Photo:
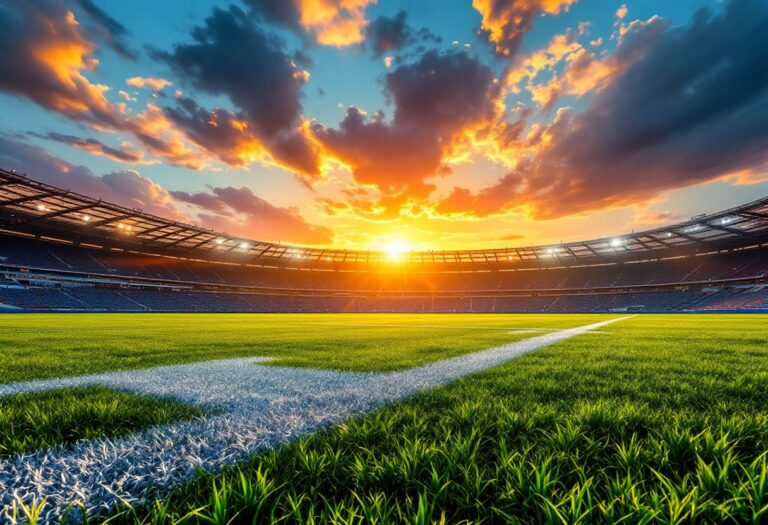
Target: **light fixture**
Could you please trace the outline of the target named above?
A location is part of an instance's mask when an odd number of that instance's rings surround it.
[[[90,217],[89,215],[85,214],[83,214],[81,218],[83,222],[89,222],[91,218]]]

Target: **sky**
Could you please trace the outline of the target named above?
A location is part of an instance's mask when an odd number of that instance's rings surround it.
[[[393,246],[417,250],[462,249],[548,244],[615,235],[660,226],[761,198],[768,193],[768,8],[766,0],[642,0],[626,2],[603,0],[263,0],[170,2],[98,0],[0,0],[0,165],[48,183],[169,218],[252,239],[303,245],[372,250]]]

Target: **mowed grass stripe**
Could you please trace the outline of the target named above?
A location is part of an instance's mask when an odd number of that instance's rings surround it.
[[[275,365],[358,371],[387,371],[398,370],[493,347],[531,337],[532,333],[510,333],[517,329],[565,329],[616,317],[605,315],[505,315],[327,314],[20,314],[0,315],[0,346],[3,358],[0,362],[0,382],[12,382],[228,358],[258,356],[274,357]],[[310,323],[330,323],[325,326]]]
[[[768,339],[767,316],[643,315],[604,328],[602,334],[586,334],[445,386],[254,458],[248,464],[219,475],[204,477],[151,508],[129,510],[116,521],[130,523],[224,523],[228,522],[341,523],[763,523],[768,517]]]
[[[171,399],[149,397],[111,389],[99,385],[60,389],[43,392],[24,393],[0,398],[0,458],[22,453],[28,453],[56,445],[71,443],[79,440],[106,437],[112,438],[121,437],[157,425],[192,419],[206,415],[202,408],[185,404]]]

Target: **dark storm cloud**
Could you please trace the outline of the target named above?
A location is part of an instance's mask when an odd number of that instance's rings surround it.
[[[255,15],[264,19],[265,21],[278,24],[298,32],[301,31],[300,19],[301,15],[299,7],[295,1],[291,0],[244,0],[244,3],[249,7]]]
[[[494,101],[499,93],[491,69],[464,52],[439,53],[433,50],[426,53],[415,63],[401,66],[385,76],[386,93],[393,98],[395,106],[395,124],[403,126],[417,126],[426,129],[435,129],[439,134],[444,135],[460,130],[465,124],[491,117],[494,111]]]
[[[439,37],[435,36],[426,28],[415,30],[407,23],[405,11],[401,11],[392,17],[380,16],[371,22],[365,31],[366,43],[376,57],[380,57],[387,53],[397,52],[408,46],[420,42],[430,41],[439,42]]]
[[[120,23],[109,15],[90,0],[79,0],[79,4],[90,20],[89,29],[91,33],[95,33],[116,52],[122,56],[135,61],[138,55],[127,45],[126,40],[129,35],[128,30]]]
[[[306,175],[318,174],[317,157],[310,143],[304,138],[299,129],[302,119],[301,90],[306,80],[305,74],[297,68],[292,57],[287,54],[282,41],[256,24],[250,16],[232,5],[227,11],[216,8],[203,24],[192,31],[192,42],[175,46],[171,52],[154,51],[154,56],[170,65],[177,75],[199,90],[210,94],[227,96],[238,109],[238,118],[242,117],[242,133],[259,139],[270,153],[290,167]],[[203,131],[205,109],[186,103],[168,112],[176,122],[186,126],[186,131],[196,137],[200,145],[212,151],[220,150],[222,139],[232,142],[232,136],[223,137],[216,131]],[[239,156],[237,151],[231,151],[229,157]],[[227,119],[234,116],[227,113]]]
[[[329,129],[317,124],[313,129],[315,135],[329,153],[351,167],[357,183],[374,184],[387,195],[399,194],[403,197],[425,198],[434,187],[424,181],[443,172],[443,155],[454,143],[461,140],[468,128],[493,118],[495,109],[494,102],[499,93],[491,70],[464,52],[444,53],[429,51],[415,63],[401,66],[384,77],[385,94],[393,101],[395,108],[394,116],[391,122],[386,122],[382,113],[377,113],[368,119],[356,107],[348,110],[338,129]]]
[[[651,198],[662,191],[712,180],[738,171],[756,169],[768,161],[768,45],[762,45],[768,33],[768,3],[761,0],[735,0],[724,6],[722,13],[715,15],[709,10],[699,10],[689,25],[682,27],[669,27],[658,19],[650,20],[634,39],[625,35],[618,52],[636,59],[618,74],[606,88],[596,94],[591,104],[583,113],[563,112],[549,128],[550,143],[540,145],[540,153],[494,185],[473,196],[459,188],[443,205],[444,210],[491,213],[518,204],[532,204],[538,217],[556,217],[577,212],[636,203]],[[627,46],[647,46],[640,55],[628,51]],[[647,31],[655,34],[654,40],[645,38]]]

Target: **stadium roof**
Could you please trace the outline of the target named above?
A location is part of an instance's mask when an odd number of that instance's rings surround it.
[[[768,244],[768,197],[718,213],[697,216],[686,222],[660,228],[608,238],[541,246],[474,250],[403,252],[395,261],[388,252],[310,248],[279,244],[236,237],[195,226],[177,222],[38,182],[12,171],[0,169],[0,228],[7,231],[50,237],[80,243],[183,257],[272,266],[312,268],[336,268],[383,264],[429,265],[455,269],[502,268],[516,266],[559,266],[607,263],[623,260],[642,260]]]

